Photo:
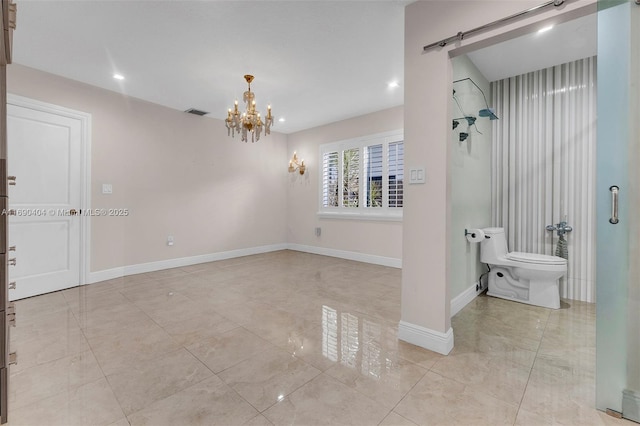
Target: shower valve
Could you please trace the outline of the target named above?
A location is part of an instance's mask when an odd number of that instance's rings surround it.
[[[559,223],[554,225],[548,225],[546,226],[546,230],[551,232],[556,231],[558,236],[559,237],[564,235],[565,233],[572,232],[573,228],[572,227],[568,225],[566,221],[563,221]]]

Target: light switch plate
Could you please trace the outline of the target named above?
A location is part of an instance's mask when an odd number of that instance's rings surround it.
[[[426,183],[426,177],[425,168],[423,167],[421,168],[410,168],[409,171],[409,184],[422,184]]]
[[[112,194],[112,184],[102,184],[102,193],[105,194]]]

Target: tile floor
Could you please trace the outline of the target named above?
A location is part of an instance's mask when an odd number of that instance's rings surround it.
[[[18,350],[19,364],[11,367],[10,425],[317,425],[415,425],[535,425],[548,424],[603,425],[623,423],[591,408],[594,402],[595,306],[567,300],[557,312],[487,297],[479,297],[453,318],[455,348],[447,358],[397,340],[396,335],[400,312],[400,270],[304,253],[283,251],[138,275],[17,301],[18,325],[12,331],[12,349]]]

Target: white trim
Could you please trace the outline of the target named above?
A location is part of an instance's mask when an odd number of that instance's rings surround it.
[[[171,259],[140,264],[130,265],[90,273],[87,283],[90,284],[120,277],[137,274],[167,269],[234,258],[288,249],[286,244],[274,244],[269,245],[233,250],[202,255]]]
[[[360,211],[356,212],[334,211],[326,210],[317,212],[317,217],[321,219],[335,219],[340,220],[344,219],[349,220],[360,220],[394,222],[401,222],[403,219],[402,208],[399,208],[398,211],[393,211],[389,209],[384,212],[377,213],[371,212],[362,212]]]
[[[446,355],[453,349],[454,343],[454,337],[452,328],[449,328],[447,332],[443,333],[420,326],[402,321],[400,321],[398,328],[398,338],[404,341],[427,349],[441,354]]]
[[[356,252],[347,251],[321,247],[289,243],[287,245],[287,249],[297,251],[339,258],[373,264],[397,268],[402,268],[402,259],[380,256]]]
[[[288,249],[290,250],[322,255],[373,264],[397,268],[401,268],[401,259],[373,255],[297,244],[280,243],[276,244],[193,256],[119,267],[89,273],[86,283],[90,284],[131,275],[215,261]]]
[[[85,284],[92,284],[104,281],[119,278],[129,275],[125,273],[125,267],[118,267],[110,269],[98,271],[89,273]]]
[[[464,307],[472,301],[480,294],[485,290],[483,288],[476,290],[477,283],[475,283],[451,300],[450,306],[451,317],[452,317],[462,310]]]
[[[92,143],[91,136],[91,122],[92,118],[91,114],[17,95],[9,93],[7,95],[7,103],[16,106],[26,108],[70,118],[79,121],[81,126],[81,162],[80,203],[79,210],[85,210],[91,207],[91,147]],[[81,214],[79,218],[80,222],[79,267],[79,285],[85,284],[89,281],[90,269],[91,226],[90,217]]]
[[[624,418],[629,419],[636,422],[640,422],[640,392],[629,389],[623,390],[622,409],[622,414]]]

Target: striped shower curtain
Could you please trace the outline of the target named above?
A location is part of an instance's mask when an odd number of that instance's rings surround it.
[[[494,226],[504,227],[510,251],[518,251],[553,255],[558,239],[556,234],[545,230],[545,226],[565,220],[574,230],[567,234],[569,256],[567,277],[561,281],[561,297],[595,303],[595,174],[596,132],[596,58],[592,57],[498,81],[492,83],[492,102],[500,119],[493,122],[492,185],[492,221]]]

